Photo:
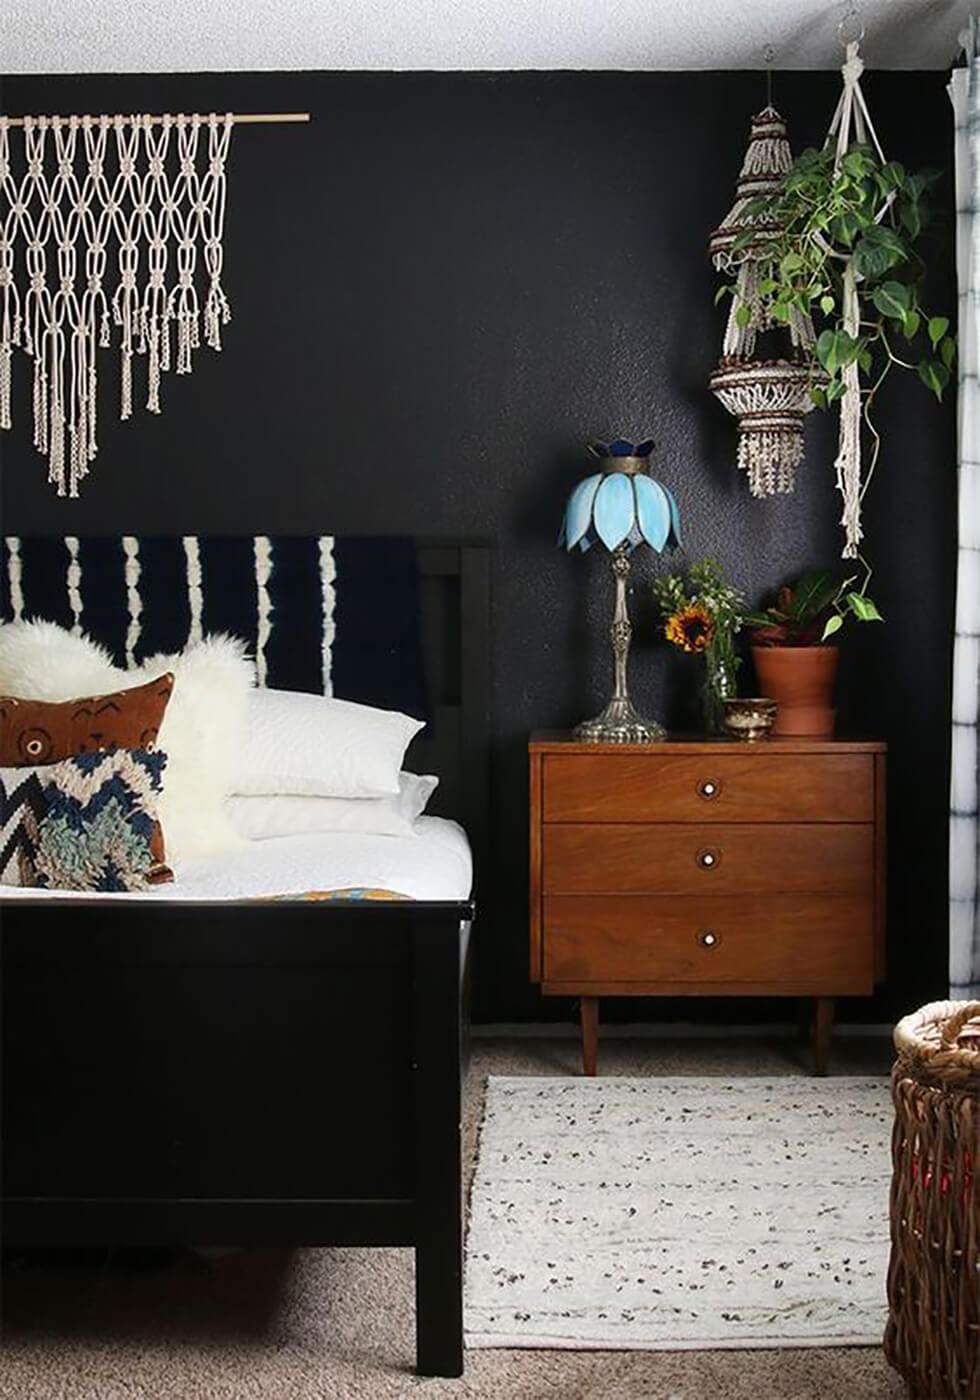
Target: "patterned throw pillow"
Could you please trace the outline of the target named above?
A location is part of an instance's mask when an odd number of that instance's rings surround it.
[[[142,749],[117,749],[76,755],[58,763],[35,768],[0,768],[0,883],[24,885],[44,889],[114,892],[137,891],[173,879],[173,873],[163,861],[163,841],[155,811],[167,756]]]
[[[51,764],[78,754],[117,749],[153,749],[174,687],[174,676],[168,673],[148,683],[113,693],[56,703],[0,696],[0,767]]]

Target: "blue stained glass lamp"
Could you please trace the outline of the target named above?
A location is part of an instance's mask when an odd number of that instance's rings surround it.
[[[671,491],[648,475],[652,440],[635,444],[620,438],[608,444],[596,443],[589,447],[602,469],[584,480],[570,493],[558,543],[568,549],[585,551],[598,542],[610,550],[616,590],[614,616],[610,631],[615,667],[614,695],[600,715],[575,727],[575,737],[585,742],[644,743],[666,739],[666,730],[658,721],[640,716],[630,700],[627,682],[628,659],[632,630],[627,610],[626,589],[632,552],[644,543],[659,553],[680,546],[680,523],[678,507]]]

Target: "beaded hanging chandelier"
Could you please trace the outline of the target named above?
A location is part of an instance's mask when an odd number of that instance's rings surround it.
[[[770,104],[752,119],[750,138],[731,210],[711,236],[708,248],[717,271],[737,271],[720,363],[708,382],[712,390],[739,425],[737,464],[746,474],[752,496],[760,497],[793,491],[797,469],[804,459],[804,419],[814,406],[809,392],[816,378],[810,362],[815,340],[811,319],[793,307],[788,325],[774,324],[759,293],[759,261],[780,229],[762,222],[752,213],[754,201],[776,190],[791,167],[792,157],[784,120]],[[788,334],[791,348],[789,359],[769,359],[756,357],[758,335],[776,329]]]

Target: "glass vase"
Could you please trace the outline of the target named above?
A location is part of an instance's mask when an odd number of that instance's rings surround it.
[[[732,635],[719,632],[705,651],[705,677],[702,690],[702,705],[705,730],[710,735],[723,733],[724,701],[736,696],[736,672],[737,662]]]

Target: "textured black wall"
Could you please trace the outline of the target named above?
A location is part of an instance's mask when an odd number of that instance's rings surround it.
[[[713,552],[754,599],[808,562],[833,562],[838,540],[831,425],[811,421],[808,458],[795,496],[755,504],[733,468],[734,426],[704,387],[722,334],[704,243],[729,205],[751,115],[764,101],[760,74],[512,74],[508,75],[239,75],[6,80],[0,94],[4,111],[312,110],[311,126],[240,128],[234,136],[225,260],[234,316],[221,357],[202,351],[193,377],[166,382],[164,415],[120,425],[103,409],[102,450],[79,503],[57,502],[29,441],[26,362],[18,364],[17,429],[2,442],[2,527],[10,532],[402,531],[490,536],[498,542],[495,609],[494,919],[482,925],[477,1012],[493,1021],[568,1014],[568,1007],[541,1004],[526,980],[526,733],[533,727],[566,725],[598,708],[610,681],[604,634],[611,598],[601,558],[566,558],[553,547],[565,493],[588,466],[579,444],[612,431],[656,437],[655,470],[678,495],[690,558]],[[880,414],[886,444],[866,515],[875,594],[889,622],[847,640],[840,695],[844,725],[891,741],[891,976],[883,998],[849,1011],[876,1018],[944,991],[948,676],[954,558],[954,405],[937,406],[915,380],[889,386]],[[869,74],[865,88],[889,155],[945,170],[942,198],[951,205],[951,121],[943,74]],[[639,701],[677,725],[694,719],[695,668],[657,643],[644,576],[659,565],[643,560],[633,602],[639,634],[632,681]],[[821,140],[839,87],[836,74],[777,74],[775,95],[797,147]],[[950,224],[937,252],[936,305],[954,307]],[[650,1015],[712,1014],[690,1004],[646,1006]]]

